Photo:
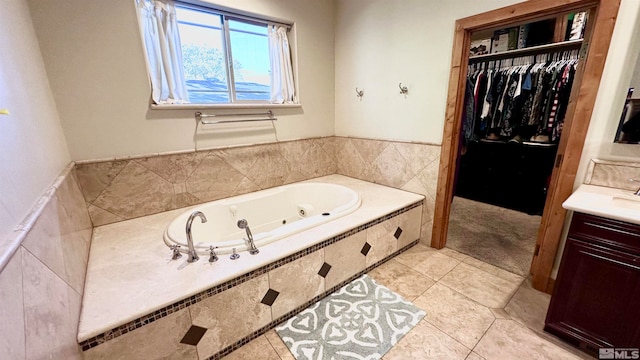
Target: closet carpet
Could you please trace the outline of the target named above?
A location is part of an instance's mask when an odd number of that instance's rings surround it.
[[[446,247],[447,247],[503,269],[524,276],[528,276],[535,245],[537,233],[541,220],[541,216],[532,215],[455,196],[452,203]]]

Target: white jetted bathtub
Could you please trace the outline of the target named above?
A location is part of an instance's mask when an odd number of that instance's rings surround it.
[[[194,220],[191,229],[194,246],[199,255],[208,255],[211,245],[219,255],[232,253],[234,248],[239,252],[248,250],[247,232],[237,226],[239,220],[246,219],[255,243],[258,248],[274,241],[349,214],[359,208],[361,200],[357,192],[344,186],[327,183],[296,183],[203,204],[181,214],[170,223],[164,233],[164,240],[167,246],[180,245],[182,252],[187,251],[186,224],[189,217],[194,211],[201,211],[206,216],[207,222],[203,223],[197,216]]]

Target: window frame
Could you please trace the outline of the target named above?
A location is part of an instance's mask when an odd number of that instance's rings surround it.
[[[255,15],[236,10],[229,10],[207,3],[206,5],[198,1],[175,1],[176,7],[180,7],[192,10],[205,12],[221,16],[225,57],[225,69],[228,83],[229,103],[197,103],[175,104],[157,104],[150,100],[150,109],[172,109],[176,110],[187,109],[253,109],[276,108],[294,108],[301,107],[299,94],[298,77],[296,36],[295,33],[295,23],[291,23],[278,20],[259,15]],[[257,25],[271,25],[284,26],[290,34],[289,38],[294,76],[295,89],[298,96],[298,102],[293,104],[277,104],[271,103],[267,100],[263,101],[249,100],[238,100],[235,88],[235,75],[233,67],[233,55],[231,51],[229,20],[242,22]]]

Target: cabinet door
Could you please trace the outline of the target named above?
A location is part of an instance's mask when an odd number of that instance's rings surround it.
[[[640,347],[639,325],[640,321],[640,257],[623,253],[569,237],[566,244],[556,285],[547,316],[545,329],[579,346],[595,351],[601,347]]]

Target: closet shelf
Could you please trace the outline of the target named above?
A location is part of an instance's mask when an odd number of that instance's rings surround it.
[[[532,55],[547,52],[562,50],[568,50],[579,49],[583,42],[582,38],[577,40],[573,40],[541,45],[518,49],[510,50],[498,53],[479,55],[469,57],[469,62],[476,62],[498,60],[515,57]]]

